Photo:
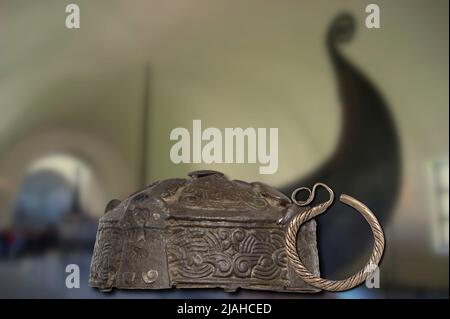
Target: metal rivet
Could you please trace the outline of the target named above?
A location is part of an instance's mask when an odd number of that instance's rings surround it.
[[[159,220],[160,218],[160,214],[158,213],[153,213],[153,217],[155,220]]]
[[[142,273],[142,277],[145,283],[149,284],[155,282],[158,277],[158,271],[156,270],[151,269],[151,270]]]

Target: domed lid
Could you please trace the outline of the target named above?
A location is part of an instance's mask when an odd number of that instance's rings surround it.
[[[155,213],[160,215],[161,219],[176,218],[196,220],[200,219],[238,221],[248,220],[252,221],[274,221],[281,217],[282,213],[290,203],[290,199],[275,189],[265,184],[258,182],[249,183],[238,180],[229,180],[223,173],[209,170],[202,170],[189,173],[190,179],[169,179],[153,183],[142,190],[129,196],[126,200],[121,202],[117,201],[106,207],[108,212],[102,220],[122,220],[126,211],[147,210],[146,215]],[[143,221],[148,218],[148,216],[142,216]]]

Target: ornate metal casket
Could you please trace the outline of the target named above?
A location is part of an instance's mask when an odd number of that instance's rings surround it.
[[[89,284],[103,291],[108,291],[115,287],[125,289],[165,289],[173,287],[200,288],[220,287],[232,292],[238,288],[301,292],[316,292],[320,290],[305,283],[293,270],[287,260],[285,245],[285,226],[276,222],[285,216],[292,205],[290,199],[270,186],[258,182],[250,183],[237,180],[228,180],[222,173],[214,171],[197,171],[189,174],[189,179],[170,179],[156,182],[122,201],[114,200],[107,205],[105,215],[100,219],[91,267]],[[314,275],[319,276],[319,263],[316,244],[316,224],[313,219],[303,224],[297,239],[298,254],[305,265]]]

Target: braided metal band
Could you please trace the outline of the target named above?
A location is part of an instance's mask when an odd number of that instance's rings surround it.
[[[377,219],[371,211],[363,204],[357,200],[349,196],[344,194],[340,196],[340,201],[352,207],[361,213],[369,224],[373,233],[374,239],[374,245],[371,257],[364,268],[355,274],[343,280],[328,280],[316,276],[306,269],[299,257],[297,250],[297,234],[301,225],[316,216],[326,211],[328,207],[332,204],[334,197],[333,191],[326,185],[321,183],[316,183],[313,188],[313,192],[309,191],[310,197],[304,202],[296,202],[295,197],[297,190],[293,194],[293,201],[297,204],[301,206],[308,204],[312,201],[316,187],[321,186],[327,189],[330,194],[330,199],[326,202],[313,207],[293,218],[288,227],[285,239],[288,258],[296,273],[306,282],[312,286],[323,290],[332,291],[342,291],[350,289],[362,283],[375,271],[383,253],[385,243],[383,231]]]

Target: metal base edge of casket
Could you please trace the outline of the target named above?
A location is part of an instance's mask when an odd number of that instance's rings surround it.
[[[114,200],[109,203],[99,223],[90,272],[89,285],[103,291],[109,291],[113,288],[126,289],[213,288],[222,288],[228,291],[234,291],[238,288],[290,292],[316,292],[321,291],[306,283],[295,273],[286,256],[285,237],[286,226],[276,222],[286,216],[292,204],[286,196],[270,186],[257,182],[249,183],[237,180],[230,181],[222,173],[214,171],[197,171],[189,174],[190,179],[169,179],[156,182],[122,201]],[[297,239],[298,254],[304,264],[314,275],[319,276],[319,261],[316,242],[316,224],[313,219],[301,226]]]

